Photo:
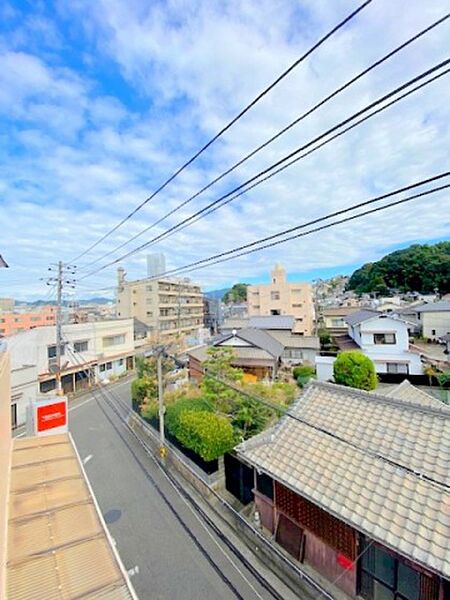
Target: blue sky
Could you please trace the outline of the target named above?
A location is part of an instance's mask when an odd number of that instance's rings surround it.
[[[0,251],[12,267],[0,273],[0,295],[31,299],[43,296],[48,290],[40,279],[46,276],[48,263],[69,260],[89,246],[147,196],[259,92],[321,36],[359,4],[352,0],[259,0],[212,2],[205,0],[129,0],[6,2],[0,7],[0,186],[1,236]],[[374,118],[234,202],[151,249],[165,252],[171,269],[264,236],[447,169],[450,143],[449,75]],[[448,1],[375,0],[344,30],[332,38],[270,93],[199,160],[117,232],[83,258],[85,267],[145,228],[348,79],[448,11]],[[221,288],[237,281],[264,281],[274,262],[282,261],[291,275],[309,279],[350,270],[397,247],[450,238],[450,194],[444,192],[268,250],[189,274],[207,289]],[[381,95],[447,57],[450,19],[364,78],[242,166],[237,171],[124,250],[153,237]],[[78,296],[98,295],[94,290],[115,284],[114,266],[79,283]],[[130,257],[123,264],[130,278],[145,276],[145,252]]]

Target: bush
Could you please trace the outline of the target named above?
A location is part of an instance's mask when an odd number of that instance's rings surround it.
[[[374,390],[377,386],[377,377],[374,365],[372,361],[360,351],[349,351],[340,353],[334,362],[333,369],[334,379],[335,383],[359,389],[368,390]]]
[[[210,461],[218,458],[226,452],[231,450],[235,443],[232,427],[230,423],[225,417],[219,416],[207,411],[185,411],[180,414],[178,427],[177,438],[183,446],[192,450],[198,454],[204,461]]]
[[[132,399],[135,404],[141,405],[147,397],[149,399],[156,397],[156,387],[155,382],[149,379],[144,377],[145,378],[138,378],[132,381],[131,386],[131,393]]]
[[[178,438],[178,433],[181,415],[185,412],[189,411],[190,412],[214,412],[214,405],[208,400],[204,398],[198,398],[194,399],[190,398],[182,398],[166,408],[165,423],[167,430],[170,434]]]
[[[297,383],[300,388],[303,388],[308,382],[312,378],[316,375],[314,367],[307,365],[303,365],[294,367],[293,372],[293,376]]]

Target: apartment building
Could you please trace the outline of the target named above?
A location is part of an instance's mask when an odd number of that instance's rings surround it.
[[[256,316],[281,315],[292,315],[295,319],[294,332],[306,335],[312,335],[314,326],[314,305],[312,288],[311,284],[303,282],[291,283],[287,281],[286,271],[281,264],[277,264],[271,272],[271,283],[249,286],[247,292],[248,315],[251,317]]]
[[[43,306],[39,311],[33,312],[26,312],[22,313],[14,312],[2,312],[0,315],[0,335],[7,336],[38,327],[50,325],[54,325],[56,321],[56,307],[51,305],[47,306]]]
[[[117,319],[108,321],[66,325],[63,328],[63,343],[61,347],[61,362],[62,384],[65,393],[70,393],[86,389],[93,383],[121,375],[134,367],[134,336],[132,319]],[[11,412],[13,427],[21,425],[25,420],[26,407],[37,395],[54,391],[56,387],[56,326],[37,328],[19,333],[8,338],[7,343],[11,361],[11,387],[12,401]]]
[[[193,283],[188,279],[154,279],[150,278],[134,281],[126,281],[123,268],[118,268],[117,306],[117,318],[135,318],[144,323],[149,327],[150,336],[154,339],[164,339],[177,334],[190,335],[195,335],[203,325],[204,316],[203,295],[199,286]]]

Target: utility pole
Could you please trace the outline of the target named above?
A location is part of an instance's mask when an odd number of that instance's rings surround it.
[[[62,334],[62,313],[61,309],[63,282],[63,265],[62,261],[58,261],[57,290],[57,299],[56,322],[56,364],[57,368],[56,379],[56,391],[57,395],[63,395],[61,376],[61,356]]]
[[[158,391],[159,415],[159,423],[160,445],[160,454],[161,458],[165,457],[167,453],[167,449],[165,445],[164,418],[165,409],[164,404],[163,387],[162,361],[164,353],[164,346],[158,350],[157,359],[157,369]]]

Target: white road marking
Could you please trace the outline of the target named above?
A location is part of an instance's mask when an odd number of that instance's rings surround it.
[[[79,404],[75,405],[76,406],[69,407],[69,412],[70,412],[86,404],[87,403],[92,401],[94,399],[91,397],[87,399]]]
[[[93,455],[91,454],[87,456],[83,459],[83,465],[86,465],[93,457]]]
[[[137,564],[135,567],[128,569],[127,574],[128,572],[129,577],[131,577],[139,573],[139,567]]]

